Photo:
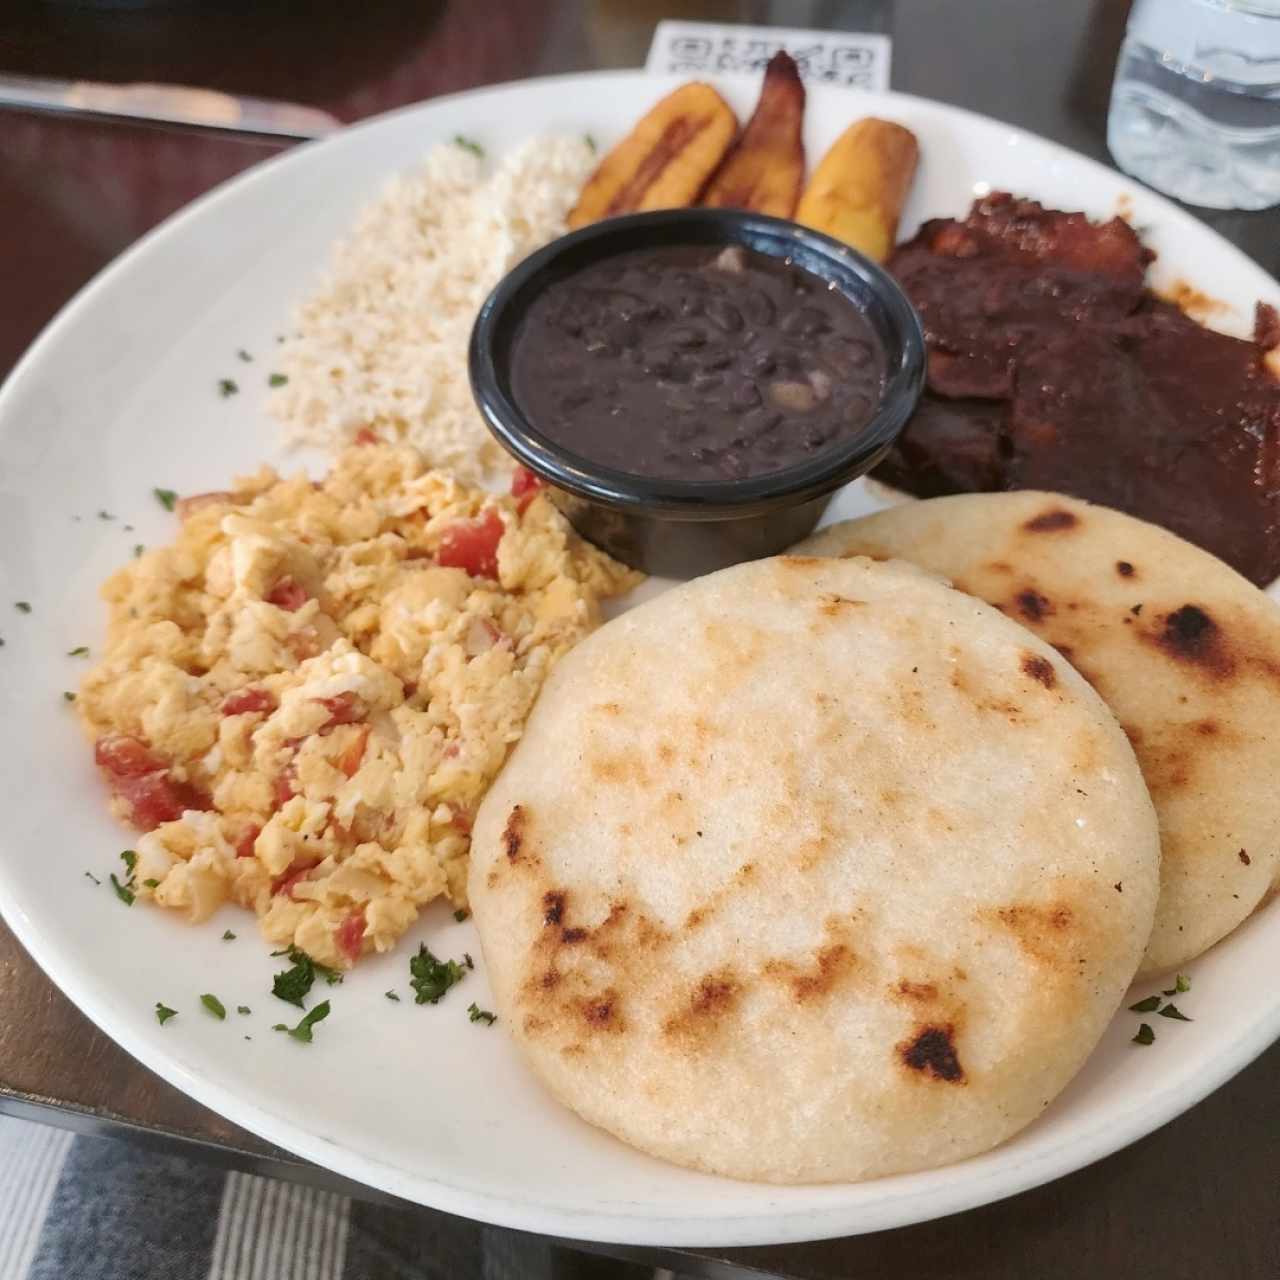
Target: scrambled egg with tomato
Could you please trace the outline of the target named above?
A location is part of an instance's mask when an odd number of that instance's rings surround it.
[[[639,578],[578,538],[552,504],[526,481],[513,497],[492,495],[427,467],[413,449],[363,445],[346,451],[323,483],[263,470],[228,492],[183,500],[181,531],[174,545],[147,553],[104,584],[110,619],[105,658],[85,676],[77,702],[119,818],[137,828],[134,893],[202,922],[227,901],[254,910],[269,942],[297,946],[321,963],[348,968],[363,953],[391,949],[425,904],[440,896],[464,907],[470,818],[517,738],[552,663],[598,624],[601,599],[634,587]]]

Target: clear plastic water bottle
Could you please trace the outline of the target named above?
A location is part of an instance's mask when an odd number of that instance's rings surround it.
[[[1262,209],[1280,203],[1280,0],[1134,0],[1116,71],[1108,120],[1108,147],[1120,168],[1159,190],[1196,205],[1220,209]]]

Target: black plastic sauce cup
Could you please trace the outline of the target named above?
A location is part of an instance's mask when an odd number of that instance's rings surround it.
[[[867,472],[883,457],[916,407],[925,374],[925,347],[919,320],[901,289],[881,267],[834,239],[786,220],[731,210],[694,208],[630,215],[606,220],[565,235],[524,260],[499,283],[481,309],[471,335],[468,367],[473,395],[493,434],[510,454],[549,486],[549,494],[583,536],[625,563],[652,574],[685,578],[782,551],[812,531],[834,490]],[[731,480],[691,481],[656,479],[606,467],[549,439],[520,411],[511,390],[511,355],[519,327],[532,300],[551,284],[595,262],[628,251],[670,245],[740,246],[789,261],[832,285],[864,313],[886,351],[884,394],[866,427],[797,464],[762,475]]]

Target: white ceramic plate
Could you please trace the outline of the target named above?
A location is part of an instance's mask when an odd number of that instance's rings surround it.
[[[442,956],[480,950],[472,927],[434,909],[393,955],[365,961],[331,996],[334,1011],[308,1047],[271,1032],[270,1024],[297,1013],[270,996],[271,961],[249,916],[230,908],[199,930],[156,910],[120,905],[104,882],[127,838],[106,816],[104,795],[63,690],[73,688],[84,666],[67,650],[100,643],[104,618],[96,587],[139,543],[161,543],[173,527],[151,494],[156,485],[192,493],[217,488],[265,460],[288,463],[261,402],[275,338],[357,208],[434,143],[464,132],[497,153],[533,132],[587,132],[609,144],[671,84],[639,73],[600,73],[491,88],[399,112],[269,162],[196,203],[115,262],[52,322],[0,394],[0,635],[0,901],[5,919],[57,984],[109,1035],[175,1086],[261,1136],[340,1173],[420,1203],[490,1222],[571,1237],[643,1244],[743,1245],[825,1237],[894,1227],[982,1204],[1060,1176],[1129,1143],[1184,1110],[1251,1060],[1280,1032],[1280,989],[1266,978],[1280,969],[1280,908],[1265,910],[1193,967],[1194,990],[1180,1002],[1194,1023],[1161,1025],[1157,1044],[1140,1050],[1128,1043],[1139,1019],[1122,1011],[1082,1074],[1035,1125],[996,1151],[943,1170],[850,1186],[775,1188],[707,1177],[653,1161],[580,1122],[541,1092],[501,1030],[468,1024],[466,1003],[488,999],[482,971],[436,1008],[386,1001],[386,988],[407,992],[407,957],[423,938]],[[1280,303],[1280,288],[1255,265],[1188,215],[1096,164],[1022,131],[917,98],[810,89],[805,142],[816,157],[853,118],[871,112],[900,120],[918,133],[924,157],[902,231],[926,216],[961,214],[974,194],[1004,187],[1060,207],[1109,216],[1124,200],[1158,252],[1157,282],[1183,276],[1231,306],[1218,319],[1244,332],[1257,297]],[[199,992],[254,1011],[221,1024],[199,1008]],[[745,119],[756,93],[755,81],[728,81],[723,88]],[[877,505],[861,485],[834,504],[832,519]],[[221,400],[214,386],[225,375],[241,381],[241,395]],[[158,999],[181,1012],[162,1029],[152,1013]]]

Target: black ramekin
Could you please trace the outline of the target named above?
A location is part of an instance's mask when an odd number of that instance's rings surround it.
[[[899,286],[882,268],[849,247],[825,235],[786,220],[733,210],[692,208],[630,215],[599,222],[559,238],[520,263],[497,285],[478,315],[470,340],[469,371],[473,395],[493,434],[511,455],[550,486],[550,494],[582,535],[625,563],[652,574],[684,578],[781,551],[811,532],[834,490],[870,470],[885,454],[914,410],[923,384],[926,352],[919,320]],[[792,262],[832,284],[864,312],[886,349],[886,387],[876,414],[862,431],[798,464],[757,477],[706,482],[657,479],[608,468],[563,447],[539,432],[515,403],[510,384],[510,356],[519,326],[533,298],[557,280],[603,258],[645,247],[688,244],[739,245]]]

